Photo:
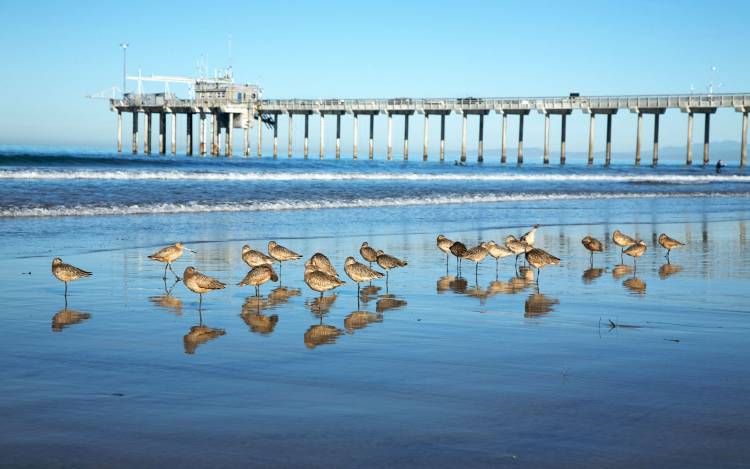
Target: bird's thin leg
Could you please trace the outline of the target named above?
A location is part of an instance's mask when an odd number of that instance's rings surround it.
[[[537,276],[536,281],[537,279],[537,285],[539,284],[540,270],[540,268],[537,268]]]
[[[199,293],[199,313],[200,313],[202,305],[202,294]]]
[[[203,325],[202,318],[202,313],[200,307],[198,311],[199,313],[199,325]]]
[[[668,249],[666,254],[665,256],[668,260],[669,258],[669,254],[670,256],[671,249]]]
[[[174,274],[177,279],[177,280],[181,280],[181,279],[178,274],[176,274],[172,268],[171,263],[168,263],[169,270]]]
[[[278,274],[279,281],[280,286],[281,284],[281,279],[282,263],[283,262],[279,261],[279,276]]]
[[[256,285],[255,287],[256,291],[256,297],[259,297],[259,286]]]
[[[169,268],[169,264],[168,262],[165,266],[163,277],[163,278],[165,281],[167,277],[166,275],[168,266]]]
[[[64,282],[65,287],[64,294],[66,301],[67,299],[68,287],[67,282]]]

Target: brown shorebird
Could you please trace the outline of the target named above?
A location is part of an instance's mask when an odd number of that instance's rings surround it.
[[[446,268],[447,268],[449,257],[450,252],[450,248],[453,243],[453,241],[447,238],[442,234],[437,236],[436,243],[439,250],[446,254]]]
[[[327,257],[321,253],[315,253],[305,264],[306,269],[310,266],[315,270],[320,271],[334,277],[338,277],[338,274],[336,270],[333,265]]]
[[[407,265],[407,261],[399,259],[393,256],[386,254],[381,250],[379,249],[377,259],[377,264],[382,268],[386,270],[386,287],[388,284],[388,278],[389,270],[394,268],[403,267]]]
[[[323,297],[324,292],[334,289],[346,283],[335,276],[320,270],[316,270],[314,266],[310,262],[306,267],[304,275],[304,281],[311,289],[320,293],[320,297]]]
[[[51,272],[54,276],[65,284],[65,297],[67,300],[67,285],[68,283],[79,279],[83,277],[88,277],[92,275],[92,273],[62,262],[61,258],[55,258],[52,262]]]
[[[181,278],[173,271],[171,264],[182,256],[185,249],[195,254],[195,251],[184,247],[184,246],[180,241],[174,244],[161,249],[153,254],[148,256],[148,258],[159,262],[166,263],[163,278],[166,279],[167,268],[174,274],[177,279]]]
[[[369,246],[368,242],[363,242],[360,248],[360,254],[365,260],[369,262],[369,266],[372,267],[372,263],[377,261],[377,251]]]
[[[537,276],[536,281],[538,285],[539,279],[540,269],[548,265],[559,265],[560,259],[539,248],[533,248],[525,253],[525,257],[528,263],[533,267],[537,269]]]
[[[269,281],[278,282],[278,277],[272,267],[265,265],[254,267],[254,268],[248,272],[241,282],[238,283],[239,286],[245,286],[247,285],[256,287],[256,297],[260,297],[259,286]]]
[[[279,274],[281,274],[282,263],[287,261],[296,260],[300,259],[302,256],[291,250],[283,246],[278,244],[274,241],[269,241],[268,246],[268,254],[274,259],[279,262]]]
[[[480,243],[480,244],[467,250],[462,257],[462,259],[467,259],[475,262],[475,279],[478,274],[478,265],[489,255],[486,243]]]
[[[368,282],[378,278],[382,278],[384,275],[380,272],[376,271],[365,265],[356,261],[352,256],[346,258],[345,263],[344,270],[348,277],[357,283],[357,293],[359,299],[360,287],[360,282]]]
[[[629,236],[622,233],[618,230],[615,230],[612,235],[612,239],[615,244],[621,247],[621,263],[623,257],[624,249],[629,247],[635,244],[636,240]]]
[[[642,240],[638,240],[632,245],[624,250],[624,254],[628,255],[633,257],[634,268],[637,269],[636,259],[641,256],[646,252],[647,248],[646,244]]]
[[[460,276],[460,268],[461,264],[460,263],[461,259],[468,249],[467,249],[466,245],[459,241],[455,241],[457,242],[453,242],[449,248],[450,253],[456,257],[457,261],[457,272]]]
[[[531,249],[531,246],[524,242],[519,240],[513,235],[508,235],[505,239],[505,244],[506,248],[510,250],[515,256],[514,266],[517,265],[517,261],[519,256],[525,253]]]
[[[519,238],[520,242],[524,243],[530,247],[533,247],[535,240],[535,234],[540,225],[535,223],[531,229],[531,230],[526,233]]]
[[[242,259],[248,266],[252,268],[257,267],[261,265],[270,265],[268,266],[274,265],[275,259],[263,253],[263,252],[251,249],[249,245],[244,245],[242,249]]]
[[[666,258],[669,259],[669,256],[672,249],[678,248],[685,245],[685,244],[670,237],[663,233],[659,235],[658,240],[659,244],[664,248],[667,249]]]
[[[193,292],[199,294],[199,312],[202,305],[202,295],[209,292],[225,288],[225,284],[211,277],[198,272],[194,267],[191,266],[186,268],[183,274],[183,282],[186,287]]]
[[[587,234],[581,241],[582,245],[588,250],[590,251],[590,262],[593,266],[593,256],[595,252],[603,252],[603,246],[602,242],[595,238]]]

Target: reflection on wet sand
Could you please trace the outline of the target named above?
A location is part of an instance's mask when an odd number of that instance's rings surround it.
[[[479,299],[481,305],[484,305],[486,301],[491,295],[488,290],[484,289],[478,285],[468,288],[464,293],[468,296],[474,297]]]
[[[315,298],[306,300],[305,305],[312,313],[315,317],[319,317],[321,318],[329,312],[333,304],[337,298],[337,294],[333,294],[329,296],[315,297]]]
[[[216,329],[200,324],[201,325],[192,326],[187,334],[183,338],[185,353],[190,354],[194,354],[199,345],[203,344],[208,341],[224,335],[225,331],[222,329]]]
[[[291,288],[283,286],[279,286],[271,291],[268,295],[268,300],[271,305],[278,305],[286,303],[293,297],[301,295],[301,290],[298,288]]]
[[[613,278],[618,279],[624,276],[629,274],[633,271],[633,267],[629,265],[623,264],[617,264],[612,270]]]
[[[372,285],[360,288],[360,293],[359,297],[361,302],[366,304],[372,299],[377,296],[379,292],[382,288],[378,286]]]
[[[602,276],[604,272],[604,268],[589,268],[583,272],[582,279],[584,284],[590,284],[596,279]]]
[[[241,317],[243,320],[250,328],[251,332],[263,335],[271,334],[273,331],[278,321],[278,315],[272,315],[268,316],[257,312],[249,313],[242,312]]]
[[[453,279],[448,282],[448,288],[455,293],[461,294],[465,293],[468,286],[468,282],[465,278],[461,277],[453,277]]]
[[[167,287],[166,279],[164,281],[164,294],[150,297],[147,299],[156,306],[169,310],[177,316],[182,316],[182,300],[170,294],[180,280],[175,280],[171,286]]]
[[[524,318],[532,318],[545,315],[553,311],[555,305],[559,304],[559,300],[540,293],[532,293],[525,302],[524,311]]]
[[[61,332],[65,327],[79,323],[90,318],[92,316],[88,313],[84,313],[65,308],[63,308],[52,317],[52,330],[55,332]]]
[[[407,305],[407,301],[400,299],[396,298],[394,294],[388,294],[382,296],[376,303],[376,312],[381,313],[389,310],[401,308]]]
[[[677,264],[665,263],[659,269],[658,274],[661,279],[665,279],[672,275],[676,274],[682,271],[683,267]]]
[[[624,286],[629,290],[634,293],[640,294],[642,295],[646,293],[646,283],[640,279],[636,277],[632,277],[627,279],[623,282],[623,286]]]
[[[331,344],[335,343],[336,339],[344,333],[342,330],[330,325],[322,324],[322,316],[321,319],[321,323],[317,325],[311,325],[304,334],[304,343],[310,350],[317,346],[327,344]]]
[[[362,329],[373,323],[378,323],[383,321],[383,314],[377,314],[366,311],[354,311],[347,316],[344,320],[344,327],[350,334],[354,332],[354,330]]]

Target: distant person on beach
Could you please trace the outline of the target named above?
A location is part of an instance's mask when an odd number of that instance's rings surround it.
[[[718,160],[716,164],[716,173],[720,173],[722,168],[725,166],[723,160]]]

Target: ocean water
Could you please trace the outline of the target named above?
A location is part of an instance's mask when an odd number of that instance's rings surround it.
[[[717,175],[712,168],[672,166],[647,167],[468,165],[410,162],[144,157],[13,152],[0,155],[0,270],[4,295],[4,338],[0,343],[0,464],[99,466],[165,465],[228,466],[247,464],[270,466],[523,466],[628,467],[741,466],[748,462],[749,363],[750,177],[734,168]],[[280,283],[263,285],[259,300],[251,289],[236,286],[247,270],[239,255],[243,243],[263,250],[272,238],[306,256],[325,252],[343,274],[343,261],[364,241],[410,262],[359,293],[351,281],[322,300],[302,282],[302,261],[284,264]],[[438,233],[471,244],[525,232],[533,222],[541,224],[536,244],[563,259],[560,265],[536,273],[515,269],[512,258],[461,268],[434,247]],[[146,256],[177,240],[198,251],[175,262],[178,274],[189,264],[228,283],[227,289],[205,295],[200,311],[197,297]],[[48,270],[55,256],[93,272],[93,277],[70,284],[68,298]],[[616,228],[646,241],[649,250],[635,265],[609,241]],[[591,263],[579,240],[588,233],[604,241],[607,249]],[[655,240],[662,231],[687,243],[667,260]],[[200,323],[216,330],[213,339],[197,340],[188,332]]]

